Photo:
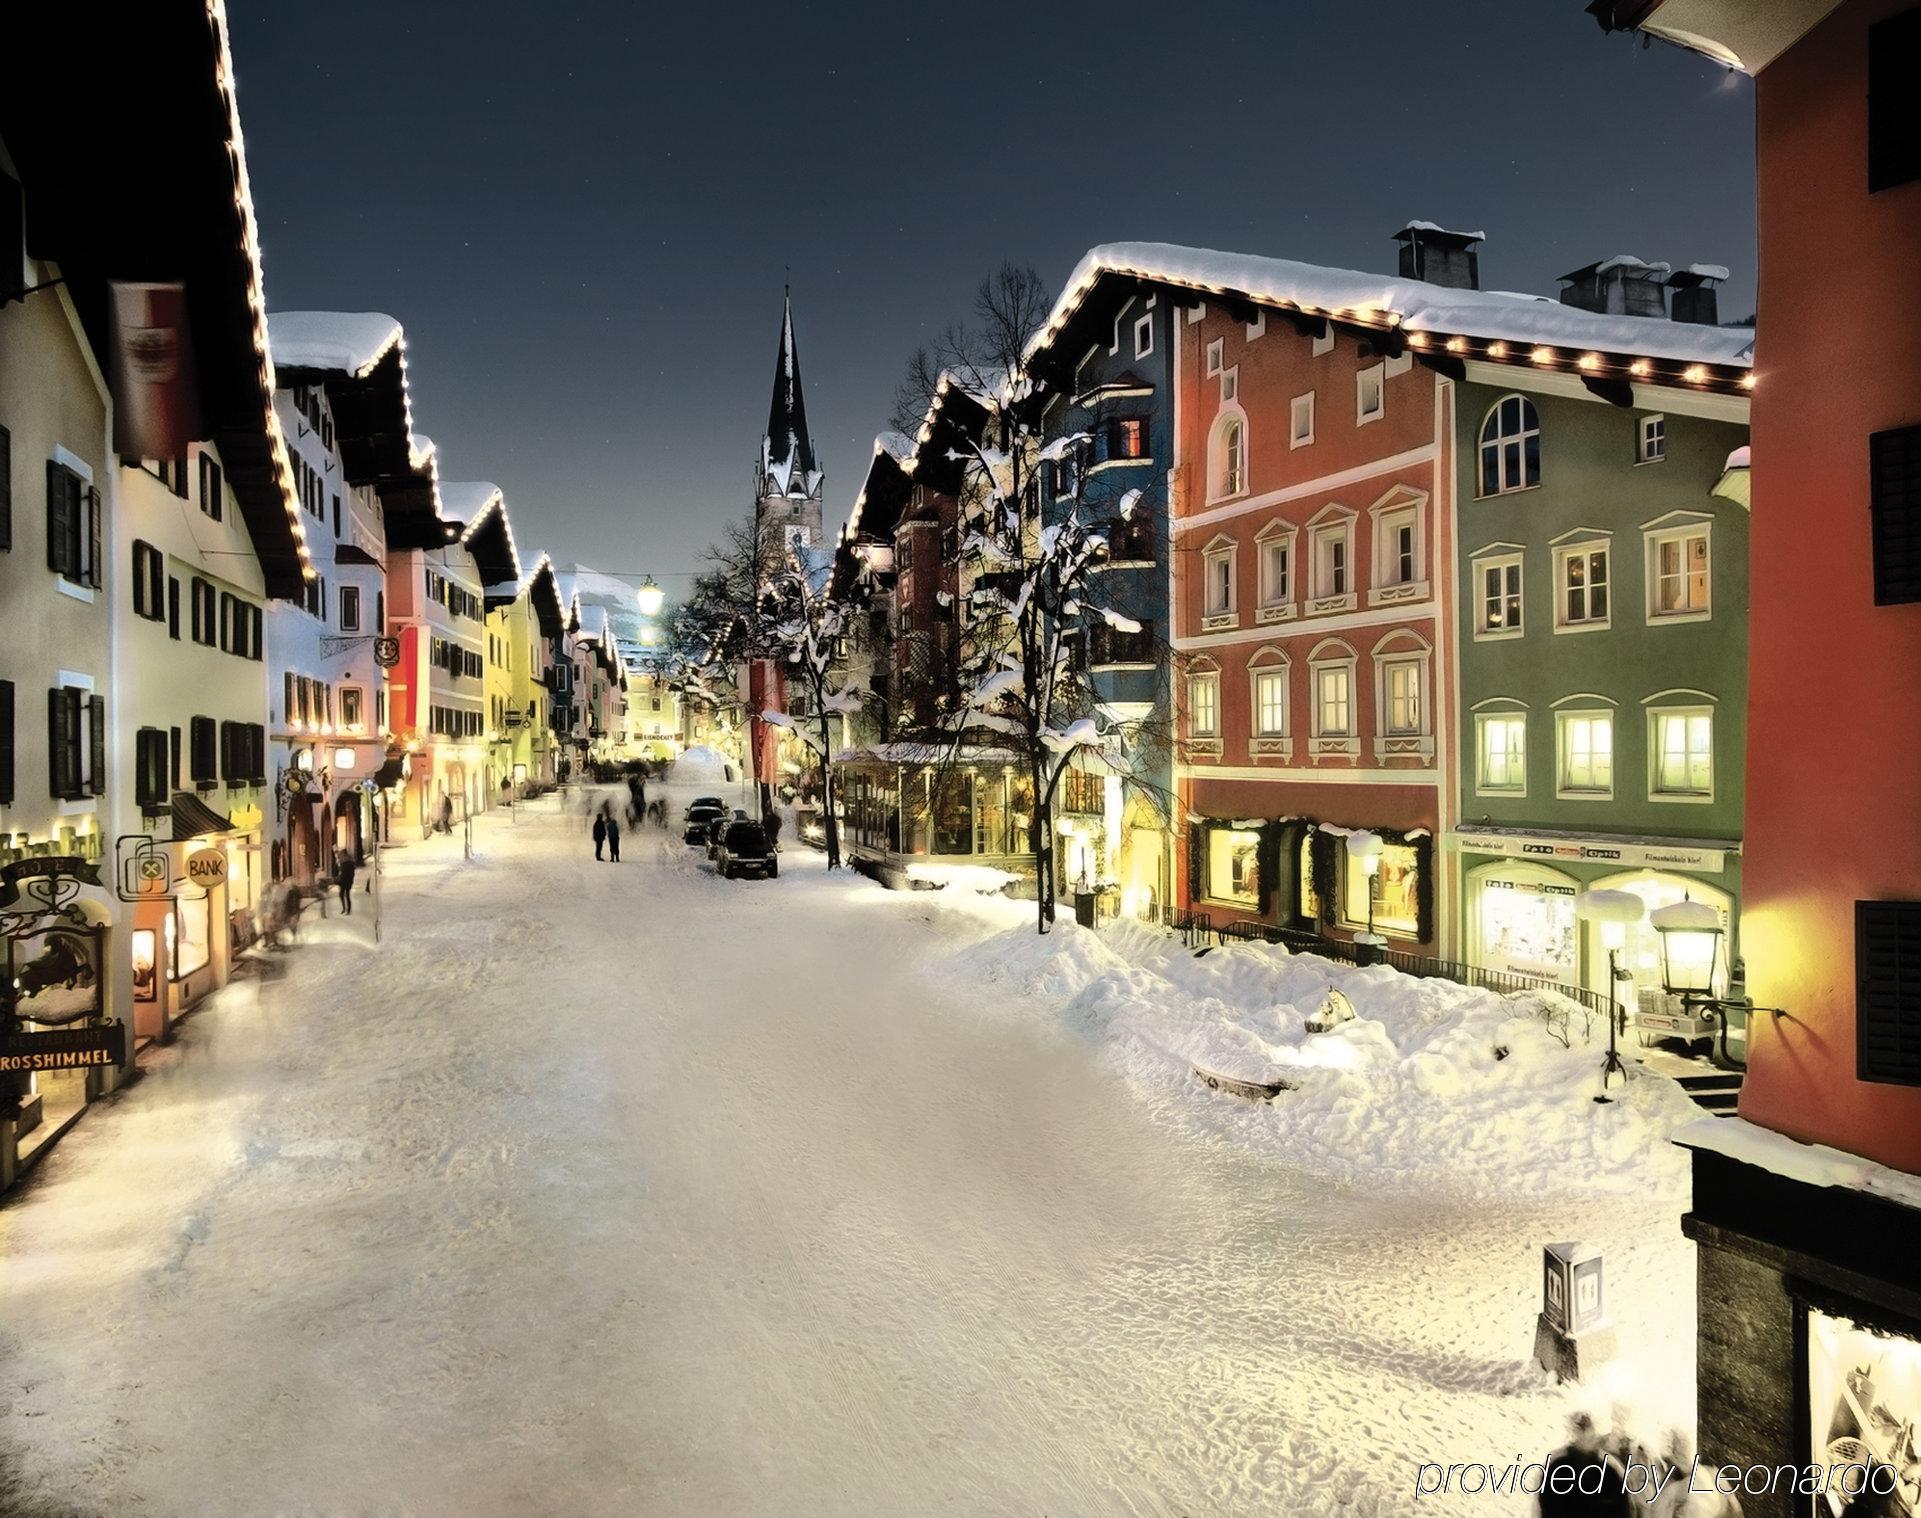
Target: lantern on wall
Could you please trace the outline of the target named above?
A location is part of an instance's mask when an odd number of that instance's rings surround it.
[[[1685,997],[1712,995],[1723,933],[1718,912],[1710,906],[1684,897],[1683,901],[1659,908],[1649,914],[1649,922],[1660,936],[1664,987],[1669,993]]]

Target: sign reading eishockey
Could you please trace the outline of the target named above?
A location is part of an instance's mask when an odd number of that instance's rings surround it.
[[[1727,850],[1684,844],[1642,843],[1594,839],[1560,838],[1498,833],[1456,831],[1453,836],[1463,852],[1528,859],[1586,861],[1635,867],[1683,869],[1718,874],[1725,866]]]
[[[1864,1494],[1887,1496],[1897,1492],[1900,1476],[1894,1467],[1877,1462],[1793,1465],[1716,1466],[1696,1456],[1687,1466],[1629,1461],[1624,1467],[1609,1459],[1577,1464],[1553,1460],[1507,1463],[1419,1464],[1416,1473],[1415,1499],[1438,1495],[1537,1496],[1546,1493],[1561,1496],[1622,1491],[1651,1505],[1664,1491],[1733,1497],[1773,1494],[1811,1496],[1833,1495],[1848,1503]]]

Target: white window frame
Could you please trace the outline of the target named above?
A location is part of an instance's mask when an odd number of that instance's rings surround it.
[[[1616,567],[1610,534],[1586,533],[1558,541],[1554,544],[1554,632],[1569,634],[1602,631],[1611,627],[1616,595]],[[1590,576],[1584,584],[1585,602],[1591,614],[1578,620],[1570,618],[1568,611],[1568,564],[1577,557],[1587,560],[1591,569],[1592,557],[1597,553],[1606,555],[1607,612],[1598,618],[1591,615],[1593,582]]]
[[[1666,456],[1666,416],[1660,412],[1638,416],[1636,432],[1636,465],[1665,462]],[[1650,451],[1650,444],[1658,444]]]
[[[1373,526],[1372,580],[1370,604],[1416,600],[1428,593],[1425,497],[1397,486],[1369,508]],[[1412,574],[1406,579],[1398,578],[1399,562],[1398,536],[1402,527],[1412,527]],[[1389,578],[1390,571],[1398,577]]]
[[[1220,377],[1220,392],[1223,405],[1232,405],[1238,401],[1238,365],[1224,369]]]
[[[1351,611],[1357,603],[1354,545],[1355,513],[1332,504],[1310,522],[1308,528],[1308,574],[1306,611],[1311,614]],[[1334,589],[1331,550],[1337,545],[1341,548],[1342,588]]]
[[[1218,745],[1221,737],[1220,676],[1218,669],[1192,670],[1187,677],[1187,728],[1190,739],[1200,740]],[[1204,712],[1207,718],[1205,726],[1200,721]]]
[[[1209,632],[1238,626],[1238,541],[1230,535],[1220,534],[1205,544],[1202,555],[1202,629]],[[1225,599],[1224,604],[1215,604],[1214,593],[1218,572],[1224,569]]]
[[[1282,650],[1266,645],[1249,658],[1247,670],[1249,697],[1249,757],[1275,756],[1291,759],[1292,746],[1291,697],[1291,662]],[[1274,701],[1263,702],[1263,687],[1268,682],[1273,682]],[[1277,705],[1279,722],[1271,724],[1267,719]]]
[[[1484,414],[1478,431],[1474,462],[1476,499],[1486,499],[1539,488],[1541,480],[1527,481],[1526,439],[1536,437],[1541,476],[1545,476],[1544,430],[1541,425],[1538,408],[1528,396],[1510,392],[1496,400]],[[1519,401],[1522,407],[1520,430],[1510,434],[1500,430],[1500,412],[1509,400]],[[1485,489],[1484,458],[1490,446],[1495,450],[1497,462],[1497,487],[1492,493]],[[1506,467],[1506,446],[1518,443],[1521,454],[1519,482],[1508,479]],[[1531,426],[1527,417],[1531,411],[1533,418]]]
[[[1312,757],[1335,756],[1357,756],[1360,748],[1357,678],[1358,657],[1351,647],[1337,640],[1329,640],[1317,646],[1310,655],[1310,743]],[[1344,689],[1345,722],[1340,730],[1331,729],[1325,720],[1328,704],[1325,688],[1326,677],[1337,674],[1341,677]]]
[[[1712,540],[1712,517],[1693,513],[1675,513],[1644,526],[1644,568],[1646,621],[1650,627],[1712,620],[1714,555]],[[1697,537],[1703,541],[1706,554],[1705,579],[1705,599],[1702,606],[1666,611],[1656,608],[1660,581],[1659,558],[1662,547],[1669,543],[1685,543]],[[1690,574],[1685,566],[1681,572],[1684,585]]]
[[[1207,343],[1205,350],[1204,368],[1206,378],[1218,378],[1224,372],[1224,338],[1215,338]]]
[[[1335,344],[1335,335],[1331,324],[1324,322],[1322,334],[1311,339],[1311,356],[1316,357],[1324,356],[1332,352]]]
[[[1704,702],[1685,704],[1650,705],[1647,710],[1648,799],[1655,803],[1708,805],[1716,799],[1715,764],[1717,740],[1714,705]],[[1703,717],[1708,721],[1708,783],[1704,790],[1666,787],[1662,782],[1661,773],[1663,755],[1661,731],[1664,720],[1675,719],[1688,722]]]
[[[1134,355],[1137,359],[1152,356],[1154,346],[1153,313],[1150,309],[1136,320],[1133,327]]]
[[[1315,392],[1311,390],[1293,398],[1290,405],[1290,425],[1289,438],[1290,450],[1311,445],[1315,440]]]
[[[1477,641],[1501,641],[1524,637],[1527,628],[1525,554],[1521,548],[1503,546],[1474,554],[1470,560],[1473,577],[1473,638]],[[1512,626],[1490,627],[1487,616],[1489,600],[1486,585],[1486,574],[1497,570],[1505,577],[1511,569],[1514,573],[1518,588],[1519,618]],[[1505,601],[1507,594],[1504,586],[1501,597]]]
[[[1614,708],[1607,706],[1572,706],[1555,710],[1556,745],[1555,750],[1555,794],[1558,799],[1596,801],[1612,800],[1615,792]],[[1574,785],[1569,778],[1569,727],[1577,722],[1606,722],[1608,731],[1609,776],[1606,787]],[[1590,743],[1590,779],[1592,768],[1592,747]]]
[[[1411,758],[1430,764],[1435,756],[1432,662],[1432,647],[1412,630],[1400,629],[1388,633],[1371,650],[1374,702],[1374,755],[1377,762]],[[1411,725],[1393,725],[1393,690],[1397,678],[1411,678],[1415,722]]]
[[[1210,503],[1238,499],[1248,493],[1248,427],[1246,415],[1237,405],[1222,409],[1209,435],[1208,462],[1208,499]],[[1230,429],[1236,425],[1239,429],[1238,480],[1231,478],[1228,471],[1227,440]]]
[[[1383,419],[1386,413],[1386,368],[1385,361],[1357,370],[1356,375],[1356,426],[1364,425]],[[1370,411],[1366,404],[1370,378],[1378,385],[1378,405]]]
[[[1525,710],[1502,709],[1475,713],[1475,795],[1524,799],[1527,794],[1528,715]],[[1489,734],[1498,725],[1506,730],[1518,726],[1520,732],[1518,776],[1514,783],[1498,784],[1489,779]],[[1503,746],[1504,761],[1512,767],[1514,760],[1514,744],[1506,742]]]
[[[1292,523],[1275,518],[1256,535],[1258,594],[1256,621],[1273,623],[1294,618],[1300,567],[1296,541],[1298,532]],[[1286,584],[1278,588],[1274,585],[1270,562],[1270,551],[1277,546],[1285,550],[1287,567]]]

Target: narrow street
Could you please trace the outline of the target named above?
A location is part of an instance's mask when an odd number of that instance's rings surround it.
[[[545,798],[519,820],[482,819],[470,865],[455,834],[388,854],[384,943],[373,949],[368,906],[314,925],[279,977],[239,982],[202,1010],[133,1090],[89,1116],[0,1214],[0,1350],[13,1390],[0,1416],[0,1508],[12,1515],[230,1513],[1094,1514],[1407,1513],[1416,1461],[1532,1457],[1557,1435],[1566,1406],[1527,1366],[1538,1245],[1574,1221],[1606,1248],[1620,1300],[1687,1298],[1689,1283],[1655,1281],[1633,1207],[1430,1209],[1334,1189],[1174,1129],[1096,1053],[1050,1020],[939,979],[941,952],[984,931],[970,913],[826,873],[799,849],[778,882],[720,882],[674,837],[630,833],[621,865],[596,864],[581,821]],[[1421,1511],[1504,1511],[1498,1500],[1457,1498]]]

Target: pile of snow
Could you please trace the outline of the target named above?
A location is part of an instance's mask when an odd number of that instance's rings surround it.
[[[669,784],[680,785],[685,784],[704,785],[734,782],[738,777],[733,762],[717,750],[705,745],[695,745],[684,750],[673,762],[666,777]]]
[[[1006,886],[1017,881],[1020,877],[1007,871],[989,866],[970,865],[923,861],[908,864],[907,873],[910,880],[935,888],[989,895],[1000,895]]]
[[[1671,1136],[1700,1113],[1674,1081],[1637,1067],[1625,1088],[1615,1080],[1610,1103],[1597,1103],[1607,1022],[1548,992],[1506,996],[1378,966],[1359,968],[1274,946],[1224,946],[1198,958],[1157,928],[1123,921],[1093,933],[1066,922],[1044,938],[1028,927],[1013,927],[960,950],[940,971],[958,980],[972,977],[1037,1002],[1101,1045],[1167,1117],[1211,1137],[1223,1137],[1334,1179],[1478,1196],[1592,1190],[1666,1195],[1686,1187],[1687,1161]],[[1236,1081],[1287,1087],[1270,1105],[1220,1098],[1195,1079],[1196,1067]],[[1335,990],[1351,1003],[1355,1016],[1319,1034],[1306,1031]],[[1550,1030],[1550,1018],[1569,1032],[1570,1048]]]

